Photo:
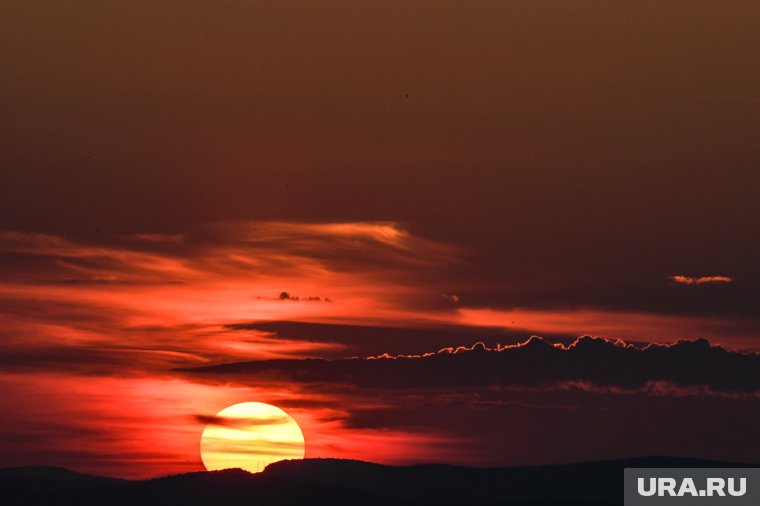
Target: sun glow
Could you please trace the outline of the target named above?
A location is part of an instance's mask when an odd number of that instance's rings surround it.
[[[293,418],[281,409],[271,405],[257,402],[246,402],[227,407],[209,419],[201,439],[201,458],[208,471],[232,468],[240,468],[250,472],[260,472],[270,463],[288,459],[300,459],[304,457],[305,451],[304,437],[298,424]]]

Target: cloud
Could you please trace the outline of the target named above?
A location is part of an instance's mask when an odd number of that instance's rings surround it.
[[[412,235],[397,224],[388,222],[309,223],[252,222],[209,225],[180,235],[142,234],[88,240],[0,230],[0,318],[5,322],[0,331],[0,370],[32,372],[49,370],[132,375],[137,371],[164,371],[180,366],[175,361],[210,363],[226,360],[304,356],[298,354],[329,354],[343,347],[323,342],[297,343],[250,329],[229,329],[225,325],[250,319],[350,319],[375,321],[384,318],[400,318],[439,303],[435,290],[426,287],[435,280],[436,266],[456,259],[454,248]]]
[[[272,339],[286,340],[305,343],[333,343],[343,346],[336,351],[344,352],[342,356],[334,356],[334,358],[343,358],[347,355],[375,355],[384,353],[399,354],[404,353],[421,354],[441,347],[442,343],[456,343],[469,346],[481,340],[492,347],[499,343],[514,343],[531,335],[531,330],[491,326],[463,325],[425,322],[424,326],[400,325],[393,326],[380,324],[371,325],[286,321],[253,321],[228,324],[225,328],[240,332],[252,331],[264,333]],[[564,341],[568,343],[573,341],[560,334],[550,334],[553,341]]]
[[[750,389],[753,385],[737,384],[745,359],[724,366],[721,359],[697,362],[666,349],[661,367],[650,349],[642,360],[629,348],[601,347],[611,355],[570,347],[568,337],[587,334],[663,341],[706,334],[734,347],[742,335],[748,348],[756,343],[756,328],[741,320],[577,307],[504,304],[488,299],[504,289],[490,278],[483,288],[463,281],[455,272],[470,259],[455,248],[416,236],[396,223],[333,224],[252,222],[185,230],[181,236],[62,237],[0,232],[0,382],[9,409],[0,414],[0,425],[29,451],[59,452],[83,470],[111,469],[142,475],[193,468],[197,464],[197,437],[212,413],[247,398],[281,405],[296,414],[307,435],[311,456],[352,457],[399,462],[400,456],[451,461],[465,455],[492,455],[481,462],[515,463],[583,455],[617,419],[636,417],[644,397],[658,418],[640,419],[616,430],[662,430],[662,413],[670,408],[672,425],[680,428],[703,412],[706,402],[722,417],[718,426],[733,433],[743,433],[747,406],[728,396],[710,395],[717,389]],[[53,419],[80,436],[36,438],[29,423]],[[179,373],[175,369],[254,360],[242,373]],[[534,333],[569,344],[562,348],[537,340],[522,347],[504,347]],[[523,435],[552,433],[550,443],[530,444]],[[734,383],[722,386],[709,376],[716,363],[714,374]],[[521,297],[531,297],[530,286],[517,285]],[[606,411],[613,403],[626,410],[624,415]],[[634,371],[627,383],[614,375]],[[458,304],[440,294],[462,295]],[[464,345],[430,354],[448,344]],[[683,291],[701,296],[714,290]],[[753,370],[745,369],[747,382],[755,377]],[[92,449],[94,454],[78,456],[82,449]],[[667,292],[661,278],[653,282]]]
[[[616,388],[625,391],[645,390],[660,384],[659,391],[666,392],[665,383],[681,387],[697,386],[716,391],[754,392],[760,389],[760,354],[730,351],[701,339],[693,341],[679,341],[673,344],[651,344],[641,347],[619,341],[583,336],[568,346],[552,344],[537,336],[517,345],[490,348],[480,342],[470,347],[448,348],[420,355],[383,356],[334,360],[313,359],[297,360],[270,360],[209,366],[191,369],[191,373],[221,377],[232,376],[246,380],[274,377],[302,383],[319,383],[342,384],[365,388],[388,389],[453,389],[507,386],[523,388],[540,387],[566,388],[573,384]]]
[[[276,300],[304,301],[307,302],[333,302],[330,298],[326,297],[314,296],[307,296],[305,297],[293,295],[285,291],[281,291]]]
[[[505,309],[486,307],[461,307],[456,309],[457,321],[464,325],[500,327],[508,329],[511,333],[520,329],[530,329],[532,334],[547,335],[575,336],[587,334],[609,338],[620,338],[630,342],[670,342],[683,338],[708,337],[733,348],[757,349],[758,322],[756,318],[738,317],[727,319],[705,310],[699,315],[668,314],[660,312],[624,311],[590,307],[544,309],[540,308],[520,307]],[[711,292],[684,290],[693,296]]]
[[[720,283],[730,283],[736,280],[732,277],[728,276],[699,276],[699,277],[679,275],[675,275],[667,278],[678,284],[693,285],[711,284]]]
[[[269,417],[222,417],[215,415],[208,415],[198,414],[193,417],[199,423],[205,425],[210,425],[210,424],[243,430],[253,427],[279,425],[290,423],[291,418],[284,415]]]

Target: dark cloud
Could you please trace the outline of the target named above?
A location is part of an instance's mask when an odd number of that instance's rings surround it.
[[[286,291],[283,291],[278,295],[277,300],[291,300],[295,301],[318,302],[332,302],[330,298],[317,296],[302,296],[294,295]]]
[[[760,355],[730,351],[701,339],[694,341],[681,341],[668,345],[652,344],[642,348],[622,342],[584,336],[568,346],[556,345],[536,337],[518,345],[495,348],[489,348],[480,343],[471,347],[449,348],[423,355],[385,356],[336,360],[311,359],[297,360],[272,360],[236,363],[191,369],[191,373],[217,376],[234,375],[247,378],[280,377],[303,383],[341,383],[377,389],[449,389],[498,386],[533,387],[539,386],[582,387],[590,385],[623,390],[652,389],[654,384],[665,383],[680,387],[702,387],[717,391],[753,392],[760,389]]]
[[[623,455],[672,455],[697,456],[748,462],[756,462],[760,443],[747,436],[760,419],[760,401],[719,396],[699,397],[672,397],[635,393],[628,395],[574,391],[518,391],[484,392],[467,391],[457,398],[422,395],[418,398],[393,399],[394,391],[385,396],[385,408],[352,409],[346,421],[349,426],[365,429],[393,430],[398,428],[412,430],[419,434],[445,434],[454,436],[452,452],[460,459],[479,465],[511,465],[519,463],[539,464],[613,458]],[[378,399],[372,392],[371,398],[376,404]]]
[[[250,427],[278,425],[289,423],[292,419],[286,415],[269,417],[228,417],[213,415],[207,415],[199,414],[192,417],[199,423],[205,425],[211,424],[215,425],[244,430]]]

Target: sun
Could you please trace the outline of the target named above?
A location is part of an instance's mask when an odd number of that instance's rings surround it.
[[[227,407],[211,418],[202,435],[200,448],[202,461],[208,471],[232,468],[240,468],[253,473],[262,471],[268,464],[287,459],[303,459],[305,452],[305,444],[303,434],[297,422],[282,409],[268,404],[256,402],[244,402]]]

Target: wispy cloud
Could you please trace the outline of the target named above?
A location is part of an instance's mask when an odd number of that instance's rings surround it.
[[[711,284],[720,283],[729,283],[734,282],[735,278],[728,276],[719,275],[715,276],[699,276],[697,277],[693,276],[675,275],[668,278],[670,280],[678,284],[693,285]]]
[[[0,362],[0,370],[31,371],[39,369],[102,372],[107,369],[119,374],[172,369],[178,360],[235,360],[241,357],[284,357],[326,353],[344,346],[328,342],[299,343],[257,330],[232,330],[225,325],[242,321],[281,320],[349,320],[404,319],[429,304],[437,304],[437,290],[427,294],[427,285],[439,265],[456,261],[456,251],[448,246],[416,237],[394,223],[350,223],[328,224],[263,222],[219,225],[181,236],[148,234],[116,238],[105,244],[80,241],[52,235],[0,231],[0,254],[4,255],[0,268],[0,315],[6,322],[0,330],[0,348],[7,359]]]
[[[214,415],[207,415],[199,414],[192,417],[199,423],[205,426],[210,424],[215,425],[243,430],[252,427],[279,425],[290,423],[291,417],[284,415],[280,416],[255,418],[253,417],[229,417]]]
[[[457,320],[460,324],[494,327],[500,326],[506,329],[529,329],[539,335],[562,335],[566,337],[587,334],[631,341],[652,342],[667,342],[679,339],[704,337],[734,348],[757,349],[756,327],[753,321],[739,318],[730,320],[710,315],[689,316],[635,311],[606,310],[601,308],[549,309],[516,308],[512,309],[472,308],[463,307],[456,310]]]

